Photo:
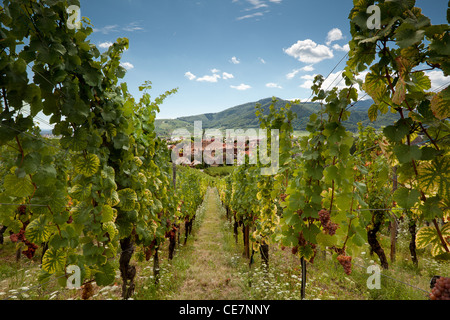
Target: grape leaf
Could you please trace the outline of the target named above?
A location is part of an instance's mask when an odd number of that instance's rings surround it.
[[[93,176],[98,170],[99,169],[100,161],[97,155],[93,154],[87,154],[86,156],[82,155],[78,155],[74,160],[74,168],[76,173],[81,174],[82,174],[87,177]]]
[[[42,215],[30,222],[26,229],[25,235],[28,240],[33,243],[40,244],[48,241],[53,232],[52,228],[48,225],[46,215]]]
[[[398,145],[394,147],[394,153],[401,164],[410,162],[414,160],[420,160],[422,153],[421,149],[416,145],[411,146],[405,145]]]
[[[414,189],[411,190],[403,187],[398,189],[394,192],[394,199],[398,204],[401,208],[408,209],[412,207],[419,201],[420,193],[420,192]]]
[[[436,256],[445,253],[445,251],[442,243],[436,229],[430,226],[431,227],[424,227],[420,229],[417,235],[416,240],[417,248],[420,249],[426,248],[428,245],[432,246],[432,251],[431,249],[432,256]],[[441,229],[441,233],[444,238],[450,237],[450,223],[448,223]]]
[[[18,178],[15,174],[10,174],[4,177],[4,187],[8,192],[12,196],[20,198],[26,197],[31,195],[34,191],[34,186],[29,176],[25,176],[24,178]]]
[[[42,261],[42,269],[46,272],[53,274],[56,272],[64,270],[66,259],[66,253],[64,249],[60,249],[56,250],[52,248],[49,248],[44,255]]]
[[[115,267],[108,262],[106,264],[102,265],[100,270],[95,274],[95,278],[97,285],[101,286],[105,286],[110,285],[115,281]]]

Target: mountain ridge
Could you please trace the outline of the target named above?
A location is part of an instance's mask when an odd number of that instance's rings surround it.
[[[195,121],[202,121],[202,129],[240,129],[259,128],[259,121],[255,114],[256,111],[255,106],[259,103],[267,114],[274,98],[270,97],[254,102],[250,102],[235,106],[216,113],[208,113],[189,116],[179,117],[175,119],[158,119],[155,123],[157,135],[170,135],[173,130],[184,128],[191,132]],[[382,115],[374,122],[369,121],[368,110],[373,103],[373,100],[360,100],[351,110],[352,112],[349,118],[345,123],[346,127],[351,131],[356,132],[358,127],[358,122],[362,122],[363,126],[371,126],[377,129],[394,123],[398,119],[395,114],[389,113]],[[291,103],[291,110],[297,114],[297,118],[293,122],[294,131],[305,131],[310,115],[320,110],[319,103],[311,102],[295,104],[288,100],[274,97],[277,101],[275,105],[277,109],[284,107],[287,103]]]

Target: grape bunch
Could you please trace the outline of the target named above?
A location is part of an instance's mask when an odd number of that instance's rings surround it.
[[[343,266],[344,270],[347,275],[350,275],[352,271],[352,265],[351,263],[352,257],[343,255],[339,255],[337,258],[338,262]]]
[[[292,254],[296,255],[298,252],[299,247],[303,247],[307,245],[307,241],[305,239],[303,235],[303,232],[299,232],[298,235],[298,245],[292,248]]]
[[[327,210],[323,209],[318,213],[319,215],[319,219],[326,233],[332,236],[335,235],[338,225],[334,223],[331,222],[330,212]]]
[[[25,215],[26,213],[26,206],[20,206],[18,209],[19,216],[20,215]]]
[[[36,244],[32,243],[27,240],[24,241],[26,242],[24,242],[27,247],[27,250],[22,251],[22,252],[28,259],[32,259],[34,257],[35,253],[38,248],[38,247]]]
[[[10,240],[15,243],[19,242],[23,242],[25,239],[25,229],[22,228],[19,232],[15,234],[13,233],[10,234]]]
[[[92,297],[94,293],[94,289],[91,283],[88,283],[82,286],[82,291],[81,296],[82,300],[87,300],[91,297]]]
[[[25,234],[26,227],[28,224],[28,222],[24,222],[26,223],[23,223],[23,226],[19,232],[15,234],[13,233],[10,234],[10,240],[15,243],[23,242],[27,247],[27,250],[22,251],[22,252],[28,259],[32,259],[33,258],[38,247],[36,244],[32,243],[26,239]]]
[[[446,277],[440,277],[438,278],[437,278],[434,286],[430,295],[430,299],[433,300],[450,300],[450,278]]]

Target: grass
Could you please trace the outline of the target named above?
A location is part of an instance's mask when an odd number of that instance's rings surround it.
[[[231,174],[235,168],[234,166],[223,166],[221,167],[209,167],[204,169],[204,172],[213,177],[223,177]]]
[[[304,137],[304,136],[308,136],[310,133],[308,131],[296,130],[293,132],[293,136],[297,138]]]

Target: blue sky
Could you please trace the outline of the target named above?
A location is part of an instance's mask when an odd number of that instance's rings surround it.
[[[352,0],[159,0],[81,0],[81,15],[90,19],[95,29],[89,39],[102,50],[119,37],[127,37],[131,46],[124,54],[122,60],[128,71],[124,79],[133,95],[138,98],[141,94],[136,88],[148,79],[153,83],[152,98],[172,88],[179,88],[178,93],[168,98],[162,106],[158,118],[170,118],[219,111],[241,104],[273,96],[285,99],[307,99],[311,92],[309,88],[313,75],[320,74],[326,76],[346,53],[346,45],[350,39],[348,15],[352,7]],[[418,0],[417,4],[431,20],[433,24],[447,23],[446,16],[447,0]],[[432,74],[434,84],[438,85],[448,81],[438,74]],[[346,65],[344,60],[329,79],[330,83]]]

